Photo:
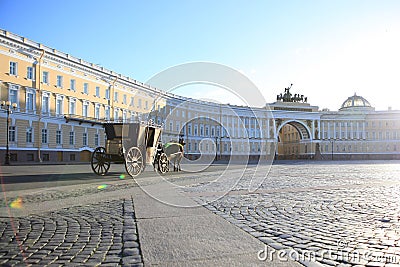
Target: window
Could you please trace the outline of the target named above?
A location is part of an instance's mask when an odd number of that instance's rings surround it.
[[[83,134],[83,146],[87,146],[87,142],[88,138],[87,139],[87,134],[85,131]]]
[[[191,125],[189,123],[188,128],[188,135],[191,135],[192,133],[191,129]]]
[[[75,91],[76,89],[76,83],[75,79],[71,79],[70,82],[70,90]]]
[[[18,96],[18,91],[19,87],[14,85],[10,85],[9,90],[9,101],[12,103],[17,103],[17,107],[19,105]]]
[[[171,121],[169,124],[169,131],[172,132],[173,128],[173,124]]]
[[[194,127],[194,135],[197,136],[198,130],[198,128],[196,124]]]
[[[123,96],[123,104],[127,104],[127,97],[125,93]]]
[[[110,89],[106,89],[105,92],[105,97],[108,101],[110,98]]]
[[[62,132],[61,130],[57,130],[56,133],[56,143],[57,145],[61,145],[62,143]]]
[[[131,97],[130,102],[130,106],[134,106],[134,97]]]
[[[42,112],[43,114],[47,114],[50,113],[50,93],[46,92],[43,92],[42,95]]]
[[[58,95],[56,98],[56,115],[58,116],[63,115],[63,98],[65,97]]]
[[[69,136],[69,143],[70,145],[74,145],[75,135],[74,131],[70,131]]]
[[[70,154],[70,161],[75,161],[76,157],[75,158],[75,154]]]
[[[100,97],[100,88],[101,87],[97,86],[95,88],[95,95],[96,97]]]
[[[119,116],[118,118],[119,114],[118,116],[119,111],[120,110],[116,109],[114,111],[114,121],[118,120]]]
[[[127,113],[126,110],[123,110],[123,116],[122,114],[123,118],[122,116],[123,122],[126,122],[127,117]]]
[[[69,114],[71,115],[75,115],[76,113],[76,99],[74,98],[70,98],[69,109]]]
[[[10,161],[14,161],[14,162],[18,161],[18,155],[15,153],[10,153]]]
[[[140,98],[138,101],[138,107],[141,108],[142,106],[142,101]]]
[[[34,161],[34,154],[32,153],[28,153],[27,156],[27,161]]]
[[[148,107],[148,101],[145,101],[145,108],[147,111]]]
[[[107,106],[105,108],[105,118],[106,120],[110,120],[110,108],[111,107]]]
[[[43,156],[43,161],[49,161],[50,158],[48,153],[44,153]]]
[[[33,67],[27,67],[27,79],[32,80],[34,80],[34,71]]]
[[[42,135],[42,144],[47,144],[48,142],[48,134],[47,129],[43,128],[41,131]]]
[[[26,89],[26,111],[34,111],[35,109],[35,93],[36,93],[34,89]]]
[[[83,86],[83,93],[88,95],[89,93],[89,87],[88,83],[84,83]]]
[[[47,71],[43,71],[42,76],[42,82],[45,84],[49,84],[49,73]]]
[[[118,102],[118,92],[114,92],[114,102]]]
[[[101,105],[97,104],[95,106],[95,118],[98,119],[100,118],[100,106]]]
[[[9,74],[11,75],[15,75],[16,77],[17,73],[17,64],[18,66],[17,62],[10,62],[9,69]]]
[[[57,75],[57,87],[58,87],[62,88],[63,86],[63,77],[61,75]]]
[[[29,126],[26,130],[26,143],[33,143],[33,129],[30,127]]]
[[[9,142],[15,142],[16,140],[16,127],[14,126],[9,126]]]
[[[88,101],[84,101],[83,103],[82,114],[83,117],[88,117],[89,103]]]
[[[99,142],[99,134],[96,133],[95,135],[94,142],[95,147],[98,147],[100,145]]]

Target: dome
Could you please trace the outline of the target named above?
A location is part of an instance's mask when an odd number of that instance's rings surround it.
[[[346,98],[348,99],[344,101],[340,109],[340,110],[347,109],[351,109],[355,108],[357,109],[361,108],[368,109],[373,109],[371,106],[371,105],[366,99],[361,96],[354,94],[353,96]]]

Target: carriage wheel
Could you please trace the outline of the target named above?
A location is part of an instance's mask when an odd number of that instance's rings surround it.
[[[131,147],[128,151],[125,160],[125,165],[127,173],[131,176],[134,177],[141,173],[144,168],[144,164],[142,154],[138,147]]]
[[[161,153],[158,159],[158,169],[161,174],[163,174],[169,171],[169,161],[167,155],[165,153]]]
[[[91,165],[92,169],[97,175],[101,175],[102,176],[106,175],[110,167],[110,163],[107,158],[106,155],[106,151],[104,147],[97,147],[93,153],[92,152]]]

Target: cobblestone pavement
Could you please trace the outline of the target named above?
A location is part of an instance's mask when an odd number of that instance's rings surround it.
[[[283,260],[294,259],[306,265],[343,266],[400,266],[400,187],[398,173],[400,165],[391,164],[357,165],[344,164],[346,165],[305,165],[273,166],[270,174],[256,193],[243,193],[249,178],[244,177],[229,195],[205,205],[210,210],[257,238],[269,246],[259,255],[266,260],[280,256]],[[205,203],[208,199],[215,200],[202,191],[202,186],[186,188],[186,192],[194,193],[200,203]]]
[[[290,164],[274,165],[258,191],[252,192],[247,191],[255,168],[251,167],[243,173],[240,168],[229,170],[228,175],[236,179],[238,183],[230,184],[222,183],[216,179],[224,171],[218,170],[212,172],[180,174],[167,177],[170,182],[182,183],[182,190],[211,211],[247,232],[267,245],[259,255],[268,261],[270,256],[284,260],[294,259],[305,265],[342,266],[400,266],[400,168],[400,164],[366,163],[337,163],[333,164],[327,163]],[[42,266],[75,266],[83,264],[89,266],[128,266],[143,265],[143,262],[132,199],[110,200],[101,203],[72,207],[50,212],[15,218],[0,218],[0,265],[7,266],[32,264]],[[137,183],[124,182],[119,184],[109,184],[104,191],[93,185],[67,190],[49,189],[40,193],[24,194],[23,202],[33,204],[42,201],[77,197],[91,194],[128,189],[137,186]],[[222,192],[230,193],[216,200],[214,193]],[[261,167],[258,172],[265,175],[268,171],[268,167]]]
[[[79,265],[94,266],[100,265],[105,266],[143,266],[137,230],[133,204],[131,199],[107,201],[102,203],[68,208],[54,212],[20,218],[1,218],[0,223],[0,266],[27,265],[32,264],[42,266],[75,266]]]
[[[62,199],[79,197],[85,195],[101,193],[104,188],[101,190],[101,183],[88,186],[87,185],[77,189],[69,190],[61,190],[56,187],[44,191],[33,193],[28,193],[23,195],[23,203],[35,203],[45,201],[51,201],[57,199]],[[106,182],[103,186],[108,190],[104,190],[104,192],[109,192],[119,190],[127,189],[138,186],[133,181],[129,179],[127,183],[117,184],[110,184]],[[0,206],[6,205],[4,197],[4,194],[0,194]],[[100,185],[100,190],[98,186],[98,185]]]

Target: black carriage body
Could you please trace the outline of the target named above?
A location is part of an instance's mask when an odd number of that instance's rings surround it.
[[[106,152],[106,156],[110,162],[118,162],[120,163],[125,161],[124,154],[124,149],[129,148],[133,146],[138,146],[137,136],[140,128],[140,124],[138,123],[122,124],[124,123],[105,123],[104,126],[107,139],[105,147]]]

